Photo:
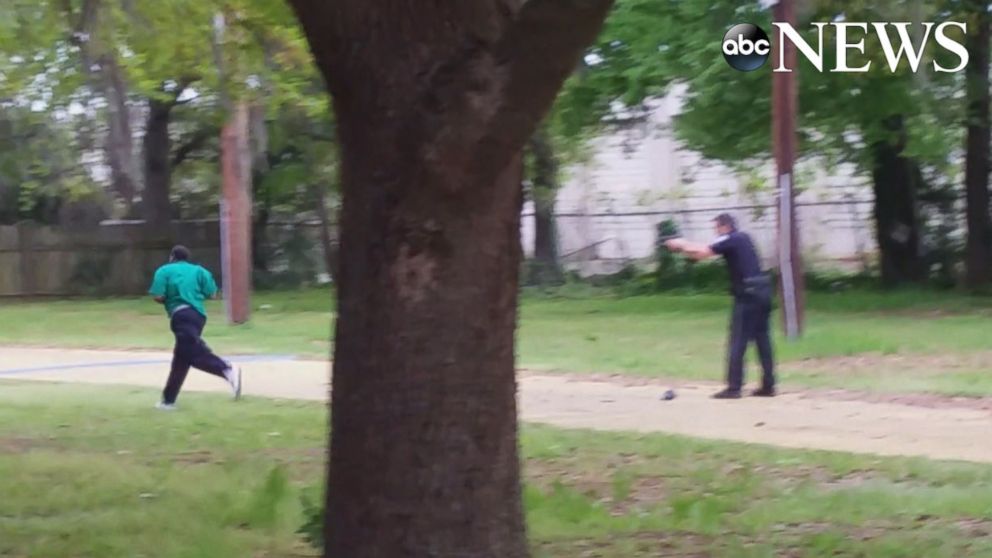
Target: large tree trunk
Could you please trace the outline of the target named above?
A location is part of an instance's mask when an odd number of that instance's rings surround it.
[[[532,196],[534,207],[535,239],[534,250],[534,260],[529,279],[531,283],[540,285],[561,283],[563,274],[559,259],[556,225],[554,212],[558,185],[558,162],[554,150],[544,130],[535,133],[530,142],[530,147],[534,160],[532,183]]]
[[[251,147],[251,172],[252,180],[251,184],[253,199],[262,201],[254,207],[252,223],[252,246],[253,268],[256,272],[268,273],[269,247],[267,235],[272,204],[270,192],[263,188],[264,177],[271,169],[267,126],[265,119],[265,107],[257,104],[249,107],[249,140]]]
[[[451,557],[474,558],[520,558],[528,555],[520,496],[514,358],[522,171],[520,150],[603,21],[610,0],[461,0],[454,2],[339,0],[292,0],[333,97],[341,147],[343,205],[340,233],[341,253],[333,372],[331,448],[328,478],[325,556],[337,558]]]
[[[130,212],[137,189],[136,166],[133,151],[133,139],[127,102],[127,89],[123,79],[122,72],[113,55],[108,54],[101,57],[100,65],[104,96],[107,102],[108,131],[107,142],[107,153],[114,188]]]
[[[143,211],[146,224],[150,229],[158,231],[167,230],[171,222],[172,210],[170,195],[171,186],[172,154],[169,127],[173,103],[152,98],[149,103],[145,134],[143,144],[144,149],[145,185],[143,196]]]
[[[130,215],[137,190],[137,174],[133,149],[133,139],[127,100],[127,88],[122,71],[110,46],[103,44],[102,38],[105,34],[102,28],[101,16],[104,15],[100,0],[84,0],[78,15],[68,9],[66,14],[77,33],[73,35],[73,40],[80,50],[82,70],[94,91],[100,94],[106,101],[107,133],[105,141],[105,152],[110,169],[113,189]]]
[[[965,176],[967,207],[966,283],[971,288],[977,288],[988,284],[992,278],[992,223],[990,219],[989,173],[990,169],[990,94],[989,64],[990,60],[990,20],[987,1],[970,0],[969,4],[972,19],[971,32],[967,37],[970,60],[966,73],[968,98],[967,113],[967,150]]]
[[[872,148],[874,163],[873,175],[875,200],[874,210],[882,283],[886,286],[925,281],[927,275],[920,248],[920,227],[917,203],[917,194],[922,178],[919,167],[915,160],[902,156],[906,139],[902,116],[895,116],[886,120],[885,125],[892,134],[890,138],[875,143]]]
[[[268,273],[271,247],[268,233],[271,214],[271,196],[268,190],[260,187],[264,178],[264,174],[255,169],[253,173],[252,188],[252,197],[256,202],[253,207],[252,230],[251,242],[252,246],[253,269],[263,276]]]

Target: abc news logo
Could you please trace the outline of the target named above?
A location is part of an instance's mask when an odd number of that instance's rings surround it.
[[[866,55],[866,38],[870,30],[876,34],[890,71],[896,72],[904,57],[914,74],[918,71],[926,48],[931,39],[940,47],[955,55],[960,61],[955,67],[945,67],[933,59],[933,69],[938,72],[958,72],[964,69],[969,61],[969,52],[962,42],[948,35],[949,28],[958,28],[963,36],[967,31],[966,23],[948,22],[937,24],[929,22],[923,24],[923,39],[916,45],[911,36],[908,23],[813,23],[817,30],[815,47],[809,43],[789,24],[774,22],[773,26],[778,30],[778,48],[782,50],[786,41],[792,43],[800,54],[820,72],[824,72],[824,28],[829,25],[835,29],[836,66],[828,71],[845,73],[868,72],[872,66],[871,60],[856,68],[850,65],[848,56],[852,50]],[[722,51],[728,64],[736,70],[747,72],[762,67],[772,52],[772,44],[767,34],[758,26],[747,23],[735,25],[728,30],[722,42]],[[785,67],[784,58],[780,53],[778,67],[774,68],[773,72],[790,72],[794,69]],[[896,30],[896,39],[890,36],[889,28]]]

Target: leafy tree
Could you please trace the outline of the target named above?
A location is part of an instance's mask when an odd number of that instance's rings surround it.
[[[531,138],[527,145],[526,152],[528,157],[526,167],[529,178],[527,193],[533,204],[535,230],[534,257],[525,280],[531,284],[539,285],[556,284],[562,282],[564,278],[563,270],[559,258],[557,231],[555,216],[555,202],[560,183],[560,156],[556,153],[554,143],[547,130],[547,126],[543,126]]]
[[[960,9],[967,12],[967,22],[969,26],[968,46],[970,61],[967,69],[965,125],[967,129],[965,175],[967,238],[965,259],[967,285],[973,289],[985,287],[992,281],[992,216],[990,210],[989,176],[990,170],[990,125],[990,81],[989,77],[990,55],[990,6],[987,1],[969,0],[961,3]]]
[[[629,2],[619,2],[607,21],[607,29],[589,49],[561,91],[550,114],[528,144],[529,197],[533,200],[535,231],[534,259],[527,280],[532,283],[539,284],[560,282],[563,276],[558,253],[556,224],[554,217],[556,196],[562,182],[562,172],[570,164],[579,162],[589,156],[589,142],[605,129],[628,126],[643,117],[649,109],[645,104],[651,95],[664,91],[672,77],[659,71],[653,63],[638,57],[650,56],[641,48],[628,48],[629,43],[658,41],[659,30],[650,28],[654,20],[640,17],[639,6]],[[616,111],[622,105],[627,115],[620,117]]]
[[[955,173],[950,162],[962,135],[960,129],[939,124],[957,116],[960,105],[953,95],[962,87],[958,74],[911,73],[904,63],[897,73],[880,70],[865,74],[817,72],[804,62],[799,69],[800,155],[830,166],[846,162],[853,163],[862,175],[871,177],[877,201],[875,214],[884,281],[891,284],[924,279],[927,272],[922,248],[923,222],[919,214],[920,198],[932,195],[931,184]],[[591,82],[613,92],[612,97],[628,106],[642,107],[644,100],[664,92],[675,82],[687,86],[684,109],[676,120],[676,136],[688,147],[712,158],[738,165],[753,165],[770,159],[770,69],[742,74],[728,68],[717,45],[731,23],[749,21],[770,30],[770,14],[754,2],[704,2],[700,0],[621,0],[591,54],[595,62],[587,67]],[[854,21],[915,20],[938,21],[952,17],[935,4],[815,0],[804,4],[802,28],[808,21],[829,21],[841,17]],[[851,65],[871,61],[876,67],[886,63],[876,36],[867,38],[866,56],[860,61],[852,55]],[[825,49],[825,67],[833,67],[833,49]],[[953,68],[956,61],[950,53],[942,65]],[[590,92],[590,103],[605,102]],[[829,33],[824,44],[833,44]],[[807,41],[816,41],[806,32]]]
[[[87,167],[79,164],[79,152],[84,149],[77,141],[76,131],[73,127],[74,119],[69,115],[60,113],[61,119],[52,118],[45,114],[32,111],[6,102],[0,113],[0,224],[12,224],[24,219],[51,224],[59,222],[61,217],[73,217],[74,212],[83,211],[82,221],[99,219],[103,210],[98,194],[99,190]],[[66,219],[72,223],[78,219]]]
[[[0,44],[5,45],[0,60],[0,92],[39,103],[47,110],[57,110],[81,102],[91,115],[102,115],[105,158],[111,169],[113,190],[129,211],[140,191],[141,203],[135,208],[153,228],[161,228],[174,216],[172,184],[176,169],[217,148],[215,140],[224,118],[223,98],[247,98],[264,118],[265,111],[290,103],[327,115],[327,101],[310,87],[317,75],[304,40],[289,8],[282,1],[240,0],[176,1],[130,0],[122,3],[103,0],[15,0],[12,21],[0,28]],[[229,25],[220,44],[213,40],[215,16],[223,13]],[[135,135],[142,137],[136,146],[133,140]]]

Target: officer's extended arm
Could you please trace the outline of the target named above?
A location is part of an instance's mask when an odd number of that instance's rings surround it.
[[[666,242],[665,244],[670,250],[683,253],[688,257],[695,260],[704,260],[717,256],[709,245],[691,242],[683,239],[673,239]]]

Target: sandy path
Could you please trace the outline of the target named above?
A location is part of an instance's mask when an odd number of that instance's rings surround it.
[[[771,400],[750,398],[736,401],[716,401],[708,398],[714,386],[682,385],[674,401],[660,401],[662,390],[658,385],[626,385],[616,382],[570,377],[522,373],[520,381],[521,418],[526,421],[570,428],[583,428],[610,431],[659,432],[798,448],[809,448],[889,455],[905,455],[992,463],[992,444],[987,443],[992,430],[992,412],[982,409],[946,406],[933,408],[895,403],[819,398],[792,392]],[[161,388],[170,357],[167,353],[0,348],[0,379],[119,384]],[[241,360],[246,376],[245,395],[263,397],[326,400],[328,392],[328,363],[273,357],[247,357]],[[184,389],[225,392],[227,386],[206,374],[192,372]]]

